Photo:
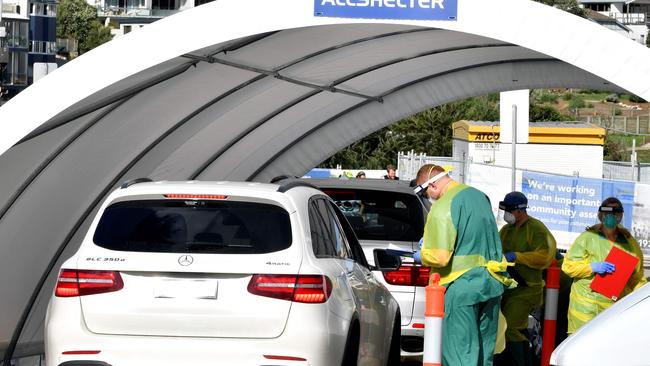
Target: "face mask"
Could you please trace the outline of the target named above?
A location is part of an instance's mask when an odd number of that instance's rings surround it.
[[[516,217],[510,212],[504,212],[504,220],[509,224],[514,224],[516,221]]]
[[[603,219],[603,225],[608,229],[612,229],[616,227],[617,223],[617,219],[615,215],[609,214],[607,215],[605,215]]]

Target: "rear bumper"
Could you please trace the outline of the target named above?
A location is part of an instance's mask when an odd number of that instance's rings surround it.
[[[74,361],[89,361],[94,363],[83,362],[83,365],[122,366],[232,365],[335,365],[341,362],[349,325],[349,321],[312,307],[303,307],[308,314],[300,314],[295,321],[289,320],[282,335],[276,338],[263,339],[177,337],[114,335],[95,334],[89,331],[85,325],[78,306],[64,299],[68,303],[49,307],[45,330],[46,361],[49,366],[67,366],[82,365]],[[100,351],[91,355],[63,355],[64,351],[89,351]],[[298,318],[305,319],[305,315],[322,321],[309,321],[311,325],[299,324]],[[292,356],[297,360],[275,360],[264,356]]]

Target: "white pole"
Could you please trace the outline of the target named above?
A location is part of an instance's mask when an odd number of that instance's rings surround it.
[[[512,107],[512,140],[511,144],[512,148],[512,191],[516,191],[516,155],[517,133],[517,106],[513,104]]]
[[[637,157],[635,149],[636,147],[636,139],[633,139],[632,142],[631,164],[631,180],[633,181],[637,180],[635,178],[635,171],[636,161]]]

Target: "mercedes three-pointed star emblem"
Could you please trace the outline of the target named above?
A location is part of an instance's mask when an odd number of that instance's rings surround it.
[[[188,266],[192,264],[193,262],[193,257],[189,255],[183,255],[179,257],[178,262],[180,265],[184,266]]]

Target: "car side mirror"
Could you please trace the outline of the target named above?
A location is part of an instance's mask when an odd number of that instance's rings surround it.
[[[384,272],[394,271],[398,270],[402,263],[399,256],[392,255],[387,253],[385,249],[374,249],[373,253],[375,262],[375,266],[377,270]]]

